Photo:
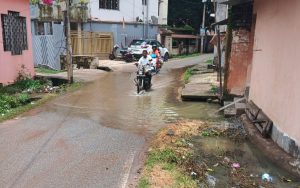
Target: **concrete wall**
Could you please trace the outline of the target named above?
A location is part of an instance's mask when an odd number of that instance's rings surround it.
[[[135,22],[137,17],[144,21],[146,18],[147,6],[143,6],[142,4],[142,0],[120,0],[119,3],[119,10],[115,10],[101,9],[99,7],[99,0],[90,0],[90,4],[89,4],[91,16],[93,20],[107,21],[114,22],[118,22],[123,21],[123,17],[126,23],[127,22]],[[147,0],[148,2],[148,18],[150,21],[153,15],[157,21],[158,17],[158,1],[156,0]],[[145,14],[143,16],[143,12],[144,10]]]
[[[198,51],[198,50],[197,46],[193,45],[190,45],[189,48],[189,52],[187,53],[191,54],[199,52]],[[177,47],[173,48],[172,47],[171,55],[180,55],[179,52],[179,48]],[[185,46],[182,50],[181,55],[186,54],[187,50]]]
[[[13,0],[15,1],[0,0],[0,14],[7,14],[7,11],[13,11],[20,12],[20,16],[26,17],[27,30],[27,34],[28,50],[23,50],[22,55],[14,55],[12,56],[10,51],[4,52],[3,44],[2,27],[2,22],[0,25],[0,82],[5,84],[14,82],[20,70],[22,70],[21,67],[23,64],[25,67],[25,71],[29,74],[33,76],[34,74],[33,62],[32,51],[32,43],[31,34],[30,19],[29,0]]]
[[[103,32],[113,32],[114,36],[114,44],[119,44],[119,45],[123,44],[124,47],[128,45],[133,39],[139,39],[143,38],[143,33],[144,31],[143,24],[125,24],[125,29],[123,29],[123,25],[120,23],[108,23],[98,22],[95,22],[91,23],[85,23],[83,29],[84,31]],[[156,39],[156,36],[158,32],[158,26],[154,25],[150,25],[148,31],[148,38],[151,39]],[[126,43],[125,40],[125,36],[126,38]]]
[[[300,27],[300,1],[296,0],[285,1],[279,0],[255,0],[254,10],[257,15],[252,71],[251,75],[250,100],[253,100],[270,118],[274,123],[275,127],[272,134],[273,139],[282,147],[287,151],[295,155],[295,153],[300,157],[299,151],[300,139],[300,86],[299,82],[300,78],[300,65],[299,61],[300,57],[300,40],[298,36]],[[293,148],[299,152],[292,152]]]

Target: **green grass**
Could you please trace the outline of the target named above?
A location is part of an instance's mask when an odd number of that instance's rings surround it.
[[[40,68],[35,68],[35,70],[37,73],[46,74],[57,74],[63,72],[65,71],[63,71],[50,69],[48,68],[38,67]]]
[[[192,179],[192,177],[186,175],[181,173],[182,172],[177,171],[173,171],[174,174],[173,174],[176,178],[176,183],[174,187],[177,188],[177,187],[180,188],[184,187],[185,188],[194,188],[198,187],[196,181]]]
[[[71,92],[76,90],[80,88],[83,84],[84,83],[79,82],[75,82],[70,85],[66,84],[60,86],[62,89],[62,91],[67,92]]]
[[[25,80],[21,80],[17,81],[13,84],[1,87],[0,88],[0,94],[7,94],[12,95],[17,93],[21,93],[21,92],[26,90],[26,91],[30,90],[31,92],[42,89],[46,83],[46,82],[39,80],[27,79],[23,79]]]
[[[139,188],[149,188],[150,186],[149,180],[146,178],[144,177],[140,179],[138,185]]]
[[[161,162],[166,162],[170,164],[176,164],[179,160],[179,159],[173,150],[169,149],[165,149],[167,150],[159,151],[150,152],[148,158],[146,162],[146,167],[154,168],[153,167],[154,165]]]
[[[197,184],[195,180],[187,174],[180,167],[180,163],[182,159],[178,156],[174,150],[170,149],[165,149],[163,150],[154,150],[149,153],[146,160],[145,165],[145,173],[140,179],[138,185],[139,188],[146,188],[151,187],[151,181],[150,183],[148,177],[146,174],[149,174],[152,170],[155,165],[159,165],[170,174],[175,181],[172,187],[179,188],[183,187],[188,188],[196,188]]]
[[[46,94],[40,99],[36,101],[29,103],[25,103],[25,100],[27,101],[29,97],[22,93],[16,95],[22,104],[22,101],[24,101],[24,103],[21,105],[16,106],[15,108],[11,108],[5,113],[0,114],[0,122],[14,118],[32,109],[44,104],[45,103],[53,98],[58,96],[60,95],[59,93],[51,94]],[[65,92],[72,92],[78,89],[82,86],[82,83],[76,82],[70,85],[64,85],[62,90],[60,91]],[[0,94],[1,96],[1,92]]]
[[[4,114],[5,115],[0,114],[0,122],[14,118],[30,110],[43,104],[54,97],[58,95],[56,94],[50,94],[46,95],[41,99],[31,103],[25,104],[27,105],[20,106],[16,108],[11,109],[8,113]]]
[[[172,58],[186,58],[200,56],[200,53],[192,53],[194,54],[190,54],[186,55],[187,54],[181,55],[173,55]]]
[[[190,68],[189,68],[185,71],[184,75],[184,79],[185,83],[187,83],[192,75],[193,73],[192,69]]]
[[[210,65],[213,64],[213,60],[212,59],[208,59],[210,60],[205,61],[205,63]]]
[[[219,93],[219,87],[215,85],[211,84],[210,94],[211,93],[215,94]]]

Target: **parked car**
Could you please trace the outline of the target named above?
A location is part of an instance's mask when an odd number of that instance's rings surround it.
[[[139,40],[137,39],[138,40],[133,40],[129,46],[128,45],[128,50],[137,58],[141,57],[142,55],[143,50],[145,50],[146,49],[149,53],[152,49],[152,46],[155,45],[157,46],[160,51],[162,58],[163,56],[164,61],[167,61],[169,58],[169,52],[167,48],[166,48],[159,42],[157,40],[149,39],[144,40],[144,39]]]

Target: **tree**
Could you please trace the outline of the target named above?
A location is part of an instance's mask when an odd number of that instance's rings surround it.
[[[169,0],[169,10],[168,25],[178,27],[182,27],[186,25],[190,25],[191,26],[197,31],[199,31],[201,24],[202,20],[203,6],[202,0]],[[213,19],[209,17],[210,13],[214,13],[213,2],[212,4],[210,0],[208,0],[207,4],[206,13],[206,26],[210,26],[214,21]]]

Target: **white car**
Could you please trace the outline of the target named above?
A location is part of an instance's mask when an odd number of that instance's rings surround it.
[[[155,45],[156,45],[159,50],[161,55],[165,62],[166,61],[169,59],[169,53],[168,49],[164,47],[161,43],[156,40],[150,39],[143,40],[143,39],[140,40],[136,39],[138,40],[133,40],[129,46],[128,45],[128,49],[134,56],[139,57],[143,56],[142,55],[143,50],[147,50],[149,53],[152,49],[152,46]]]

